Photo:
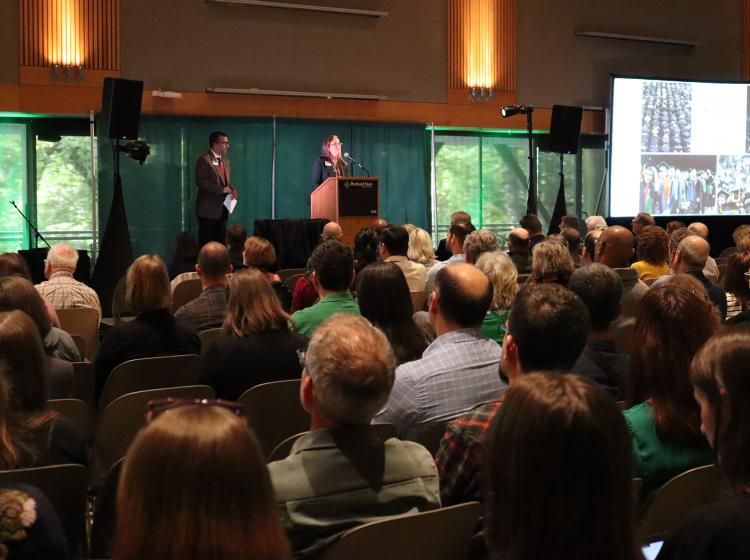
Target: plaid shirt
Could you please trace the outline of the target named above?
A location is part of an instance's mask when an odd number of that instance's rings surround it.
[[[441,491],[441,501],[444,507],[475,500],[481,502],[480,475],[481,453],[486,434],[496,413],[503,401],[503,396],[499,400],[480,405],[448,424],[435,459],[437,465]]]
[[[203,290],[199,296],[179,308],[174,315],[175,319],[197,332],[203,330],[220,327],[225,319],[227,309],[228,295],[228,287],[224,285],[214,285]]]
[[[97,310],[101,319],[102,311],[98,296],[94,290],[85,284],[74,279],[71,271],[57,271],[50,276],[49,280],[35,286],[37,290],[42,296],[47,298],[55,309],[80,308],[78,307],[92,308]]]

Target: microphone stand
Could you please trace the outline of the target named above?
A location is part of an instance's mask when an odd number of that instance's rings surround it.
[[[371,176],[371,174],[369,170],[363,166],[360,162],[350,156],[344,158],[346,159],[353,164],[357,165],[360,168],[368,175],[366,176]]]
[[[536,168],[536,162],[533,149],[533,136],[532,132],[533,128],[532,123],[533,108],[529,107],[526,114],[527,118],[528,151],[529,169],[529,187],[527,199],[527,213],[537,214],[537,206],[538,202],[537,193]]]
[[[50,244],[47,241],[35,226],[31,222],[28,218],[18,207],[14,200],[8,201],[23,218],[33,232],[35,240],[35,248],[38,248],[39,241],[40,239],[46,244],[48,248],[51,248]]]

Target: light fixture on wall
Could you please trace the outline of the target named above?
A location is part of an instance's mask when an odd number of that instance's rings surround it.
[[[494,95],[494,90],[490,87],[474,86],[476,87],[469,87],[469,97],[470,101],[474,102],[481,101],[491,101]]]
[[[51,69],[51,78],[52,82],[56,82],[61,81],[67,84],[68,83],[82,84],[84,82],[85,72],[83,65],[76,65],[54,64]]]
[[[496,57],[497,11],[498,5],[497,0],[472,0],[464,5],[462,12],[462,26],[464,30],[464,45],[465,77],[469,100],[473,102],[491,101],[493,97],[496,79]]]

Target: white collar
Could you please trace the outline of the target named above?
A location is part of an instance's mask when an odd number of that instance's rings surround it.
[[[210,151],[213,157],[213,158],[218,160],[222,159],[222,156],[217,154],[211,149]]]

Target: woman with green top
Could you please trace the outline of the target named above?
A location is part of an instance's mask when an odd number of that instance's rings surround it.
[[[720,327],[718,311],[708,298],[699,282],[692,277],[681,275],[648,291],[642,299],[634,333],[634,349],[631,355],[632,367],[631,407],[624,412],[632,437],[636,476],[643,479],[641,495],[642,503],[647,503],[655,491],[674,476],[692,468],[712,462],[710,449],[701,431],[700,410],[694,399],[689,377],[690,362],[697,351]]]
[[[488,311],[482,324],[482,333],[489,338],[501,345],[506,332],[506,323],[511,304],[518,290],[517,279],[517,270],[509,257],[500,251],[482,253],[474,265],[488,277],[493,287],[493,298]]]

